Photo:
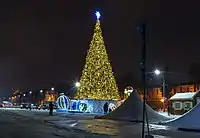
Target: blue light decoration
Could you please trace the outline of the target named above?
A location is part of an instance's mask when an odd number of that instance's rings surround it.
[[[87,101],[85,101],[81,100],[79,106],[79,110],[82,112],[86,112],[88,108],[88,104]]]
[[[117,108],[115,104],[113,103],[109,103],[108,110],[108,112],[112,112],[113,111]]]
[[[101,15],[99,11],[95,11],[97,12],[95,13],[97,18],[98,21]]]
[[[59,97],[57,99],[57,103],[56,101],[58,109],[57,112],[67,112],[69,108],[70,104],[70,101],[68,97],[63,94],[65,93],[61,93]]]
[[[70,103],[70,111],[79,111],[79,104],[80,104],[79,100],[71,100]]]
[[[71,100],[70,103],[70,111],[84,113],[93,113],[93,104],[88,100]]]

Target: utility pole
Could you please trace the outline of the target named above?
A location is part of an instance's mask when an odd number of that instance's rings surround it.
[[[165,73],[164,71],[162,75],[162,79],[163,85],[162,83],[163,91],[163,112],[165,112],[165,93],[166,95],[165,90],[166,86],[165,79]]]
[[[148,120],[148,116],[146,110],[146,101],[147,85],[147,77],[146,79],[147,75],[146,77],[147,72],[146,65],[147,67],[146,62],[146,26],[144,23],[140,29],[140,33],[141,31],[143,41],[142,56],[142,71],[143,87],[143,110],[142,125],[142,138],[153,138],[152,134],[151,136],[150,134]],[[145,135],[145,119],[146,119],[148,134],[149,135]]]
[[[145,107],[146,99],[146,26],[147,25],[143,24],[141,30],[142,37],[143,41],[142,56],[142,71],[143,87],[143,112],[142,127],[142,138],[145,138],[145,120],[146,106]]]

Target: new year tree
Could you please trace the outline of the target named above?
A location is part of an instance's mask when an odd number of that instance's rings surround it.
[[[80,86],[79,86],[75,95],[75,99],[85,99],[106,100],[115,100],[119,99],[119,94],[115,79],[113,74],[111,65],[109,61],[104,42],[100,25],[100,13],[96,11],[96,16],[97,18],[95,27],[93,37],[90,43],[89,49],[87,54],[86,61],[84,68],[82,72],[82,75],[80,79]]]

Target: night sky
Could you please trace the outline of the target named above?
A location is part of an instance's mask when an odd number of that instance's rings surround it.
[[[11,88],[18,88],[23,89],[28,88],[33,89],[50,87],[59,82],[64,81],[73,83],[73,81],[79,80],[80,75],[84,65],[86,53],[92,36],[95,22],[95,18],[94,13],[97,8],[102,14],[101,22],[105,43],[114,72],[117,77],[129,72],[133,72],[136,78],[139,78],[142,42],[140,33],[136,29],[139,24],[146,20],[148,28],[148,69],[151,70],[156,67],[162,69],[164,65],[168,65],[171,71],[180,73],[178,81],[187,80],[187,74],[190,64],[199,60],[200,22],[199,17],[200,15],[199,4],[186,1],[177,2],[171,0],[167,1],[161,0],[148,1],[118,0],[101,0],[100,2],[92,0],[57,0],[53,1],[45,0],[40,0],[16,1],[15,0],[1,3],[0,8],[0,96],[11,94]]]

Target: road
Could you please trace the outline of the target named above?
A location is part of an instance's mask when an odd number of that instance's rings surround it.
[[[93,119],[95,115],[79,114],[57,114],[56,112],[54,116],[48,116],[48,112],[35,111],[15,110],[4,110],[0,109],[0,138],[132,138],[132,137],[136,138],[140,138],[141,134],[141,124],[135,123],[107,120],[97,120]],[[195,138],[200,138],[200,133],[185,132],[181,132],[174,129],[166,126],[156,125],[150,124],[150,128],[151,134],[153,134],[155,138],[186,138],[190,137]]]
[[[0,138],[76,138],[95,137],[99,138],[102,136],[79,131],[74,131],[70,129],[63,129],[53,126],[50,124],[44,122],[44,121],[33,119],[26,117],[21,116],[9,111],[4,110],[0,110],[0,129],[1,133],[0,134]]]

